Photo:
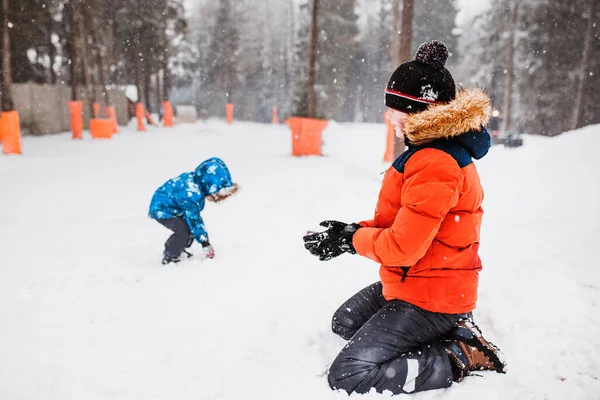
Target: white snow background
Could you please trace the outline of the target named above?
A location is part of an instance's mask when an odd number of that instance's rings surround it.
[[[23,156],[0,156],[0,400],[190,399],[291,399],[347,399],[346,393],[330,391],[325,371],[345,342],[330,332],[330,318],[338,306],[355,292],[378,279],[378,265],[367,259],[346,254],[328,262],[320,262],[303,248],[302,235],[326,218],[352,222],[372,217],[384,169],[385,128],[383,124],[328,124],[324,157],[291,157],[291,134],[285,125],[277,126],[214,120],[136,133],[133,124],[111,140],[72,141],[69,134],[22,138]],[[474,316],[485,335],[503,349],[509,364],[508,374],[481,373],[447,389],[399,397],[419,399],[600,399],[600,266],[598,261],[600,234],[600,124],[552,138],[525,136],[525,146],[513,149],[496,146],[477,164],[486,193],[481,252],[484,268],[480,275],[479,303]],[[213,156],[222,157],[243,189],[235,196],[219,204],[208,203],[202,214],[217,255],[212,261],[195,257],[176,266],[161,266],[161,252],[169,231],[146,216],[152,194],[162,183]],[[358,398],[379,399],[391,397],[373,392]],[[191,250],[199,255],[202,248],[196,243]]]

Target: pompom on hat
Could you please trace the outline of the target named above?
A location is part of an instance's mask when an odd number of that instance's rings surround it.
[[[435,40],[421,44],[416,52],[414,60],[401,64],[392,74],[385,91],[385,105],[389,107],[405,113],[414,114],[425,110],[431,105],[448,103],[456,97],[456,87],[452,75],[444,66],[448,56],[448,49],[444,43]]]

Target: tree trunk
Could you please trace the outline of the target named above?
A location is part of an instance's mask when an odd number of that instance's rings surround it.
[[[107,87],[107,83],[105,71],[105,66],[103,53],[102,46],[98,45],[96,50],[97,50],[96,60],[98,73],[99,82],[102,89],[104,98],[104,102],[106,106],[111,106],[112,102],[109,91]]]
[[[155,90],[156,90],[155,94],[157,102],[158,110],[160,110],[162,103],[161,84],[160,80],[161,70],[159,69],[156,73],[155,86]]]
[[[79,83],[78,80],[78,70],[79,66],[78,53],[78,45],[79,41],[78,36],[78,31],[79,7],[78,0],[70,0],[66,5],[70,14],[70,48],[71,52],[70,57],[71,93],[71,101],[77,101],[79,97],[77,89]]]
[[[143,80],[144,88],[144,101],[146,110],[151,113],[153,109],[151,99],[151,76],[150,69],[148,63],[148,61],[145,61],[145,71]]]
[[[106,73],[107,45],[107,38],[110,33],[110,27],[108,24],[105,13],[98,1],[94,0],[89,2],[90,10],[89,18],[90,34],[93,44],[92,46],[96,56],[91,58],[91,62],[95,62],[95,69],[97,72],[97,83],[102,89],[101,95],[103,98],[105,106],[109,106],[113,103],[108,90],[108,85]],[[97,91],[94,84],[94,92]],[[96,97],[94,94],[94,102]]]
[[[589,16],[586,34],[584,41],[584,47],[582,56],[581,67],[579,73],[578,87],[576,92],[576,96],[571,129],[576,129],[582,126],[582,122],[583,112],[585,104],[585,99],[584,94],[586,78],[588,75],[587,71],[588,71],[590,67],[589,63],[594,35],[596,8],[598,0],[590,0],[589,9]]]
[[[52,34],[54,30],[55,25],[50,12],[48,12],[46,16],[48,20],[47,19],[48,29],[48,35],[46,39],[49,51],[50,67],[50,84],[55,85],[57,81],[57,75],[54,66],[55,61],[56,57],[56,48],[52,41]]]
[[[311,32],[310,37],[307,82],[307,104],[308,108],[307,115],[310,119],[315,117],[315,94],[314,90],[316,71],[316,58],[318,34],[317,25],[318,8],[320,0],[312,0]]]
[[[400,35],[401,31],[400,20],[400,0],[393,0],[392,13],[393,11],[392,33],[390,51],[390,59],[392,62],[392,70],[398,67],[400,63]]]
[[[140,51],[140,47],[139,43],[136,38],[135,53],[136,82],[136,86],[138,97],[138,102],[143,102],[143,78],[142,61]]]
[[[2,76],[0,89],[2,97],[1,111],[12,111],[14,108],[14,104],[12,96],[11,56],[10,49],[10,43],[9,20],[8,16],[9,12],[9,0],[2,0],[2,9],[3,13],[2,26],[2,32],[3,38],[2,42],[3,46],[2,53],[2,65],[3,67],[1,72]]]
[[[511,110],[512,88],[514,61],[514,40],[516,27],[518,16],[518,2],[514,0],[511,6],[511,27],[507,53],[507,75],[504,102],[504,118],[502,130],[503,134],[507,134],[511,121]]]
[[[169,101],[170,99],[171,85],[171,75],[169,70],[168,61],[168,56],[166,53],[164,58],[163,65],[163,87],[162,92],[164,101]]]
[[[413,26],[413,20],[414,0],[403,0],[402,21],[398,57],[398,61],[394,69],[401,63],[408,62],[411,58],[411,49]],[[395,136],[394,147],[394,158],[399,157],[404,152],[405,148],[404,140]]]
[[[294,9],[294,5],[293,0],[289,0],[287,3],[287,22],[289,27],[288,34],[284,46],[284,60],[283,64],[284,74],[284,84],[283,88],[288,88],[292,86],[292,82],[294,74],[293,52],[294,36],[296,31],[296,27]]]
[[[400,63],[408,62],[411,58],[411,48],[413,27],[412,26],[413,22],[414,0],[403,0],[402,21],[400,38],[399,51]]]
[[[81,14],[78,23],[78,29],[81,40],[80,41],[82,45],[81,49],[82,55],[82,70],[83,84],[85,88],[87,102],[92,116],[94,115],[93,110],[93,104],[95,101],[95,86],[94,86],[91,72],[90,49],[88,42],[88,33],[86,27],[85,15],[81,9]]]

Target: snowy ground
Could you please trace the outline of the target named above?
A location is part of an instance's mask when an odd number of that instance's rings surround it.
[[[346,254],[325,264],[310,256],[302,246],[301,236],[323,219],[360,220],[372,215],[381,179],[385,127],[381,124],[329,124],[325,157],[291,158],[290,135],[286,127],[237,122],[229,127],[218,120],[140,133],[128,128],[110,141],[72,141],[68,134],[23,139],[23,156],[0,157],[0,400],[134,399],[291,399],[346,399],[347,395],[329,390],[324,371],[344,344],[329,331],[330,317],[341,302],[361,288],[377,280],[377,265],[366,259]],[[600,399],[600,270],[598,262],[600,231],[600,124],[553,138],[525,137],[525,147],[514,149],[495,147],[478,165],[486,193],[481,255],[484,263],[476,318],[486,335],[503,349],[510,364],[507,376],[487,372],[448,389],[409,396],[415,399]],[[212,156],[224,158],[242,189],[238,196],[217,205],[208,203],[203,215],[217,253],[215,260],[192,259],[175,267],[160,266],[162,245],[169,232],[146,216],[151,194],[161,183]],[[362,398],[379,399],[390,396],[371,393]]]

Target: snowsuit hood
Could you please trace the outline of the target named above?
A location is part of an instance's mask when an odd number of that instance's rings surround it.
[[[213,195],[224,189],[230,188],[234,186],[234,182],[232,180],[231,175],[225,163],[220,158],[213,157],[202,162],[194,171],[194,182],[198,185],[202,192],[208,195]]]

